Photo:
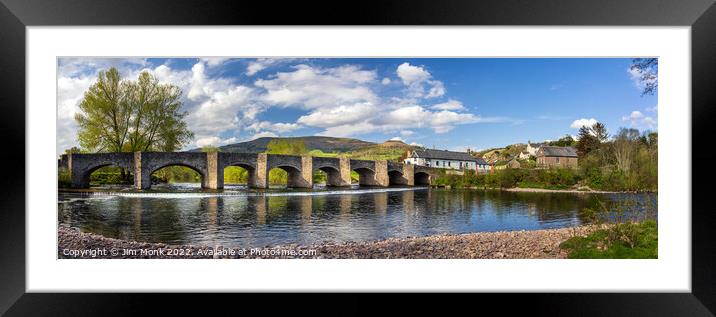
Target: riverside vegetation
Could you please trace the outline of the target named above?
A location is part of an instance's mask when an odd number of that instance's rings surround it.
[[[608,203],[600,201],[597,208],[586,208],[582,211],[582,215],[601,228],[585,236],[576,235],[560,244],[560,248],[569,251],[569,258],[606,258],[610,259],[625,258],[653,259],[658,258],[658,225],[656,220],[656,196],[639,201],[621,201]]]

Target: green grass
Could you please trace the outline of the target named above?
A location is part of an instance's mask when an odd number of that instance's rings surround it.
[[[609,229],[599,230],[585,237],[577,237],[571,238],[562,243],[560,247],[569,251],[569,258],[576,259],[654,259],[658,258],[658,236],[657,223],[652,220],[648,220],[637,224],[632,223],[618,224]],[[610,236],[620,236],[621,231],[632,235],[634,242],[633,248],[623,239],[615,239],[609,244]]]

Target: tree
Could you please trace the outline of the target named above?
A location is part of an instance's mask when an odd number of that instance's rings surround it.
[[[221,150],[218,147],[210,145],[209,145],[201,148],[201,151],[204,152],[212,153],[214,152],[218,152]]]
[[[571,136],[568,134],[561,138],[557,141],[553,141],[549,143],[550,145],[555,146],[559,146],[563,147],[570,146],[574,146],[576,142]]]
[[[629,172],[633,160],[634,160],[633,156],[637,153],[639,144],[640,134],[637,129],[625,128],[621,128],[615,138],[613,143],[614,153],[618,170],[624,172]]]
[[[74,146],[69,149],[67,149],[65,150],[65,154],[77,154],[82,153],[81,149],[75,146]]]
[[[647,94],[652,95],[657,92],[658,84],[658,58],[634,58],[630,66],[630,70],[631,70],[633,74],[637,74],[639,77],[639,81],[642,86],[642,96],[647,95]]]
[[[273,154],[298,155],[305,155],[309,152],[305,143],[303,140],[292,140],[276,138],[270,141],[267,145],[266,153]]]
[[[188,129],[184,119],[188,113],[180,111],[182,104],[180,100],[181,90],[172,84],[160,84],[157,79],[147,72],[142,72],[137,81],[123,80],[115,67],[100,72],[96,83],[89,88],[80,104],[80,112],[76,114],[75,119],[79,126],[78,138],[81,146],[91,152],[173,151],[177,150],[194,137]]]
[[[608,139],[609,135],[606,128],[603,123],[597,122],[589,129],[591,129],[591,133],[598,139],[600,143],[606,142]]]
[[[598,138],[592,134],[591,128],[586,126],[582,126],[579,130],[578,137],[579,135],[579,139],[576,145],[577,154],[581,158],[585,157],[588,154],[599,147],[600,143]]]

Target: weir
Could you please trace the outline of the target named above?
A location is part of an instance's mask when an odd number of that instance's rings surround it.
[[[351,172],[356,171],[359,176],[359,185],[366,186],[387,187],[391,185],[411,186],[418,185],[429,185],[437,175],[437,169],[381,160],[357,160],[345,158],[334,158],[257,153],[197,152],[136,152],[128,153],[63,154],[57,165],[69,170],[72,188],[89,188],[89,181],[91,173],[100,168],[108,166],[121,167],[134,174],[134,186],[138,189],[151,189],[151,176],[155,171],[168,166],[184,166],[190,168],[200,174],[202,188],[213,189],[220,189],[224,187],[224,168],[231,166],[240,166],[248,171],[248,186],[254,188],[268,188],[268,177],[270,169],[279,168],[288,173],[287,187],[298,188],[313,188],[313,173],[320,170],[327,174],[327,186],[343,187],[351,185]]]

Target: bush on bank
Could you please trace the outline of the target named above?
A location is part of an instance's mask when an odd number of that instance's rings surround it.
[[[567,189],[585,186],[595,190],[616,191],[655,191],[657,187],[657,179],[655,173],[646,172],[640,169],[636,169],[627,173],[606,168],[589,167],[581,169],[560,168],[544,169],[509,169],[497,170],[487,174],[480,174],[470,170],[460,174],[443,170],[434,182],[438,186],[449,186],[457,188],[529,188],[552,189]]]

